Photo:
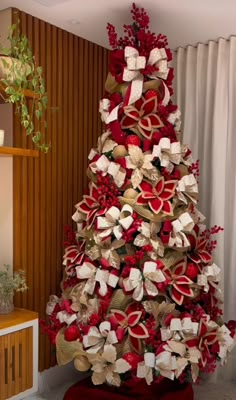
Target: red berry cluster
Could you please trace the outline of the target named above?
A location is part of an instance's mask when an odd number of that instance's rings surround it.
[[[98,174],[97,177],[98,192],[99,196],[98,201],[101,206],[101,207],[105,208],[107,207],[108,208],[112,206],[120,207],[120,203],[117,197],[121,194],[114,182],[111,179],[109,175],[105,176],[103,176],[100,174]]]

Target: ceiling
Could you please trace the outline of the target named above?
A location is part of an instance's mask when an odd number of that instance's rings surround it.
[[[137,5],[144,7],[151,18],[151,29],[156,33],[161,33],[166,34],[169,40],[170,47],[174,49],[180,46],[185,46],[189,44],[194,45],[199,42],[203,43],[221,37],[227,38],[231,35],[236,35],[236,0],[231,0],[137,0]],[[86,39],[109,48],[106,31],[106,23],[109,22],[120,28],[125,24],[131,21],[129,11],[133,0],[0,0],[0,10],[10,7],[15,7],[37,17],[53,24]]]

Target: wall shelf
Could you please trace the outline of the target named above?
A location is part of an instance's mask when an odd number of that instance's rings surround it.
[[[0,80],[0,104],[3,104],[7,102],[7,98],[8,96],[5,91],[5,86]],[[23,92],[25,96],[26,97],[30,99],[37,98],[40,96],[29,89],[22,89]]]
[[[39,150],[35,150],[29,149],[19,148],[2,146],[0,148],[0,155],[5,155],[22,156],[35,157],[39,157]]]

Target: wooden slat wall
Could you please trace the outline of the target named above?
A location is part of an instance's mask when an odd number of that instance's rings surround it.
[[[45,307],[50,294],[59,292],[59,286],[62,274],[63,234],[63,226],[72,224],[71,216],[74,212],[74,205],[81,200],[83,193],[87,186],[86,170],[87,166],[87,156],[91,148],[96,144],[97,138],[101,131],[101,124],[98,109],[98,104],[103,95],[108,62],[108,51],[105,49],[22,12],[13,10],[13,19],[20,18],[22,32],[28,36],[38,64],[42,66],[45,72],[46,84],[49,102],[47,138],[51,143],[51,149],[48,155],[40,154],[39,160],[19,157],[14,159],[14,268],[22,267],[26,272],[29,289],[26,294],[16,296],[15,305],[37,311],[41,317],[45,317]],[[40,335],[40,370],[47,368],[54,363],[55,358],[46,336]],[[27,138],[19,122],[18,115],[14,115],[14,146],[32,148],[31,139]],[[58,107],[58,111],[50,110],[50,107]]]

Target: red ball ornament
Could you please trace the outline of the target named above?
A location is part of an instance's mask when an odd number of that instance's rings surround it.
[[[142,361],[143,361],[143,357],[140,356],[134,353],[130,352],[126,353],[123,357],[123,359],[127,361],[131,366],[131,369],[134,370],[137,368],[137,364]]]
[[[73,325],[71,326],[70,326],[66,329],[64,333],[64,337],[66,341],[74,341],[80,338],[81,334],[80,335],[80,331],[78,327],[74,325]]]
[[[199,274],[199,270],[196,264],[192,263],[189,263],[186,270],[185,275],[192,280],[194,280],[197,276]]]
[[[140,147],[141,143],[141,139],[138,136],[134,135],[129,135],[126,139],[126,146],[127,148],[129,144],[132,145]]]

